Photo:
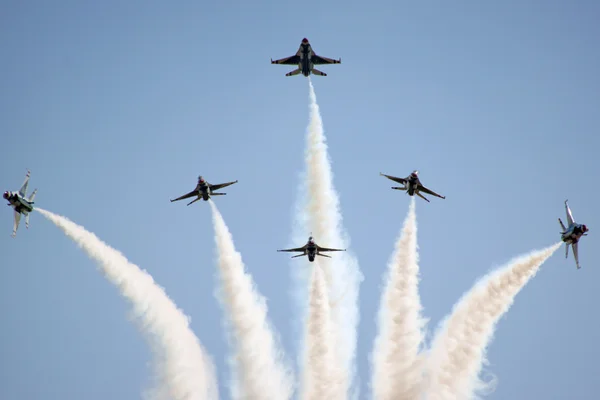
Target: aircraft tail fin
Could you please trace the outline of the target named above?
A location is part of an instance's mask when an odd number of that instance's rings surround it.
[[[312,73],[315,75],[323,76],[327,76],[327,74],[321,71],[314,68],[313,67]]]
[[[31,194],[27,200],[28,202],[33,203],[38,189],[36,188]]]
[[[297,68],[297,69],[290,72],[285,75],[288,76],[292,76],[297,75],[301,73],[301,69],[299,68]]]

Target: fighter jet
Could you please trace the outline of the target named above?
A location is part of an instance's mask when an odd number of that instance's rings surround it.
[[[568,205],[568,200],[565,200],[565,206],[568,225],[567,229],[559,217],[558,219],[563,231],[560,232],[561,236],[561,240],[566,243],[566,258],[568,257],[569,249],[569,245],[572,245],[573,253],[576,264],[577,269],[581,268],[579,264],[578,257],[578,242],[582,236],[587,236],[586,232],[590,231],[585,224],[577,224],[574,220],[570,209]]]
[[[293,258],[299,257],[307,255],[310,262],[314,261],[316,255],[331,258],[329,255],[321,254],[321,252],[340,251],[346,251],[345,249],[341,249],[325,248],[320,246],[315,243],[313,238],[314,237],[310,236],[307,242],[304,246],[296,248],[289,249],[277,250],[279,252],[302,252],[302,254],[297,255],[290,257]]]
[[[388,178],[389,179],[404,185],[403,187],[392,187],[392,189],[400,190],[404,190],[411,196],[416,194],[420,197],[428,202],[431,202],[419,192],[423,192],[440,198],[445,199],[445,196],[442,196],[425,187],[422,185],[418,176],[419,171],[415,170],[406,178],[401,178],[387,175],[380,173],[380,175]]]
[[[313,50],[307,38],[303,38],[299,48],[296,54],[292,56],[277,60],[271,60],[271,64],[293,65],[297,65],[298,68],[286,74],[286,76],[293,76],[302,73],[306,78],[311,74],[323,76],[327,76],[327,74],[314,68],[314,65],[333,64],[337,64],[341,63],[341,58],[337,60],[332,59],[316,55]]]
[[[226,193],[215,193],[215,191],[224,187],[234,184],[238,182],[237,180],[232,182],[225,183],[219,184],[211,184],[204,180],[205,179],[201,176],[198,177],[198,182],[195,189],[192,191],[175,199],[169,200],[172,202],[196,196],[198,197],[186,205],[188,206],[197,201],[200,200],[208,201],[211,196],[226,195]]]
[[[4,191],[3,198],[7,200],[9,206],[13,207],[14,211],[14,221],[12,237],[16,237],[16,233],[20,222],[21,214],[25,215],[26,228],[29,228],[29,215],[33,210],[34,199],[38,190],[36,188],[27,199],[26,194],[30,177],[30,171],[27,169],[25,180],[18,192]]]

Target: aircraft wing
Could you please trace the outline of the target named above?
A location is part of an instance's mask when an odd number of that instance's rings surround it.
[[[172,202],[181,200],[186,199],[191,197],[196,196],[200,193],[196,189],[192,191],[175,199],[171,199],[170,201]]]
[[[13,231],[11,236],[14,238],[16,235],[16,234],[19,224],[21,216],[20,212],[14,211],[14,220]]]
[[[566,213],[568,224],[569,226],[573,224],[574,223],[574,219],[572,215],[572,213],[568,205],[568,200],[565,200],[565,205]]]
[[[290,65],[298,65],[300,62],[300,57],[299,55],[296,55],[292,56],[276,60],[271,60],[272,65],[273,64]]]
[[[298,252],[302,251],[302,252],[306,250],[307,245],[304,245],[304,246],[296,248],[288,249],[276,250],[279,252]]]
[[[313,55],[311,59],[311,60],[314,65],[333,64],[337,64],[341,63],[341,59],[337,60],[329,58],[316,55]]]
[[[381,173],[380,174],[380,175],[385,177],[398,183],[402,184],[406,184],[407,180],[406,178],[395,177],[393,176],[388,175]]]
[[[442,196],[425,187],[421,185],[419,185],[419,191],[422,192],[435,196],[440,198],[445,199],[445,196]]]
[[[223,188],[227,186],[229,186],[238,182],[237,180],[231,182],[219,184],[211,185],[210,186],[211,191],[213,190],[217,190]]]
[[[573,254],[576,264],[578,270],[579,269],[581,268],[579,264],[578,255],[578,243],[574,243],[572,244]]]
[[[320,251],[326,251],[324,252],[331,251],[346,251],[346,249],[340,249],[328,248],[322,247],[317,245],[317,249]]]
[[[26,176],[24,181],[20,189],[19,188],[19,193],[21,197],[25,198],[27,189],[28,188],[28,184],[30,177],[30,172],[31,171],[27,170]]]

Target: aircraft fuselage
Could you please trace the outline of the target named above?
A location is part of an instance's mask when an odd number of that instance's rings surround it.
[[[310,43],[304,44],[303,42],[300,46],[300,62],[298,66],[301,70],[302,74],[306,77],[310,75],[312,71],[314,66],[311,61],[313,53]]]
[[[5,192],[3,196],[9,203],[7,204],[14,208],[14,210],[20,213],[25,214],[32,212],[33,208],[32,203],[30,203],[22,197],[16,192]]]
[[[309,245],[306,249],[307,255],[310,262],[313,262],[316,256],[317,252],[316,246],[311,246]]]
[[[204,184],[200,184],[199,189],[198,187],[199,193],[199,197],[201,197],[204,201],[208,201],[210,197],[211,193],[210,188],[205,182]]]
[[[406,177],[407,181],[406,185],[407,189],[407,193],[411,196],[413,196],[414,195],[419,183],[419,179],[410,175],[412,176]]]
[[[573,244],[577,243],[587,230],[584,224],[572,224],[565,232],[561,233],[561,240],[568,244]]]

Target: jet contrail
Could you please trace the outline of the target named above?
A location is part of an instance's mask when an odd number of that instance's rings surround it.
[[[379,314],[379,331],[372,356],[372,382],[373,398],[379,400],[418,400],[422,389],[423,364],[419,352],[423,339],[423,330],[425,322],[421,315],[421,306],[418,288],[419,274],[415,204],[415,199],[411,198],[409,210],[393,254],[388,266],[388,271],[381,299]]]
[[[81,247],[89,257],[97,261],[104,276],[119,289],[120,293],[132,303],[136,315],[139,319],[138,326],[148,338],[155,356],[158,360],[157,371],[159,378],[159,385],[149,396],[156,399],[199,400],[218,398],[218,391],[213,364],[197,338],[189,327],[188,317],[180,310],[166,294],[163,288],[157,285],[149,274],[127,260],[121,253],[104,243],[92,233],[66,218],[36,207],[41,214],[52,222]]]
[[[309,78],[310,96],[310,120],[307,132],[307,147],[305,152],[306,174],[301,190],[304,204],[298,210],[298,225],[303,228],[303,241],[310,231],[314,234],[316,242],[323,246],[342,248],[347,247],[348,240],[342,226],[342,219],[338,196],[334,188],[332,173],[322,122],[312,83]],[[362,278],[356,258],[344,252],[334,253],[332,259],[323,258],[319,259],[329,291],[329,298],[341,299],[339,305],[331,310],[333,322],[332,330],[335,339],[337,355],[335,359],[340,371],[343,371],[342,384],[347,392],[354,378],[354,364],[356,341],[356,330],[359,318],[358,309],[358,288]],[[295,237],[299,238],[297,231]]]
[[[303,385],[301,399],[306,400],[338,400],[346,399],[347,388],[343,386],[344,382],[340,380],[341,375],[339,370],[340,366],[335,360],[336,355],[335,351],[336,345],[335,338],[331,329],[331,318],[330,307],[326,284],[320,265],[316,262],[312,270],[312,276],[309,294],[310,299],[306,337],[306,352],[303,373]]]
[[[511,261],[507,267],[494,271],[480,281],[458,302],[449,318],[441,326],[432,344],[428,360],[428,400],[464,400],[474,398],[477,392],[486,386],[477,379],[485,359],[485,349],[492,338],[495,326],[500,317],[508,310],[517,294],[535,274],[543,263],[560,247],[561,242],[545,249],[531,253]]]
[[[234,361],[239,382],[234,382],[233,395],[245,400],[277,399],[282,400],[291,399],[294,391],[294,386],[291,371],[286,365],[283,354],[267,319],[267,309],[264,298],[255,291],[251,276],[245,273],[244,266],[240,253],[236,251],[231,235],[213,200],[209,201],[211,206],[216,239],[221,286],[220,298],[229,313],[231,326],[231,338],[236,344],[237,350]]]

